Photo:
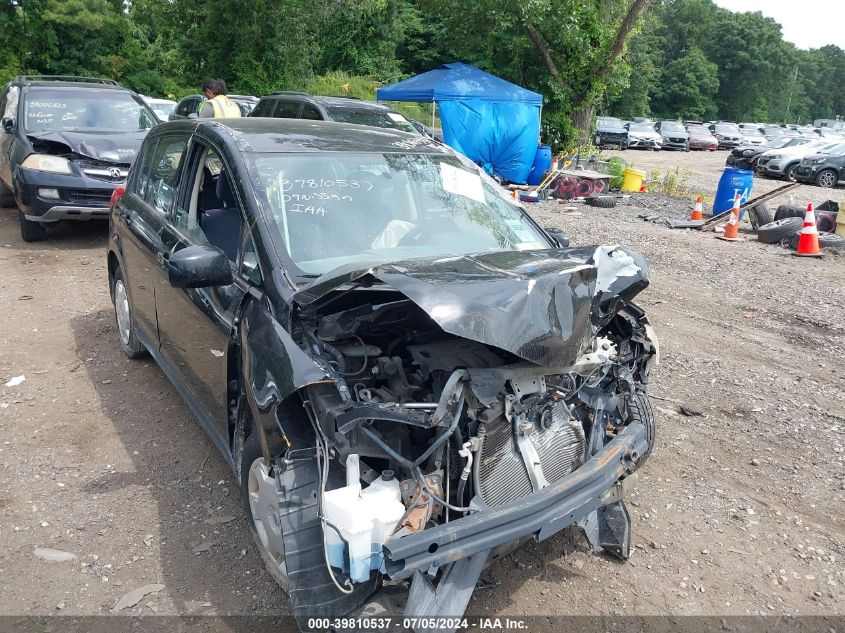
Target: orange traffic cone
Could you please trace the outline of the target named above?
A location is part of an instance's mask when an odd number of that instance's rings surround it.
[[[691,215],[690,220],[694,221],[703,219],[702,212],[702,196],[699,195],[697,198],[694,209]]]
[[[741,202],[741,198],[739,194],[736,194],[729,220],[722,235],[717,235],[717,238],[728,241],[740,241],[743,239],[739,237],[739,209]]]
[[[822,256],[820,248],[814,210],[812,204],[808,204],[808,206],[798,244],[797,249],[793,254],[799,256],[820,257]]]

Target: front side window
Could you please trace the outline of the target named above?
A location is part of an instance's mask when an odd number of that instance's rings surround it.
[[[255,117],[267,117],[272,116],[273,108],[275,104],[275,100],[261,100],[252,112],[250,116]]]
[[[150,205],[163,215],[167,215],[172,209],[175,201],[181,165],[187,142],[187,137],[166,137],[160,138],[154,152],[152,152],[149,166],[145,171],[148,175],[145,185],[144,198]]]
[[[443,257],[474,253],[551,248],[546,238],[503,194],[481,176],[476,168],[466,165],[452,155],[319,153],[315,154],[261,154],[251,158],[250,174],[267,194],[275,240],[305,275],[320,275],[341,265],[386,262],[419,257]]]
[[[86,130],[121,131],[127,132],[148,129],[154,126],[158,121],[151,109],[139,99],[128,93],[115,91],[54,89],[33,90],[27,94],[24,103],[24,128],[27,133]]]

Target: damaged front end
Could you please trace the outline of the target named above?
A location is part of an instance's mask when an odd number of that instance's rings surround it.
[[[325,276],[294,295],[291,335],[326,375],[302,390],[306,410],[317,437],[320,487],[318,504],[326,565],[338,589],[346,593],[358,586],[411,583],[404,612],[409,616],[462,616],[483,566],[530,536],[542,540],[575,523],[582,527],[591,543],[625,559],[629,555],[631,522],[623,498],[654,443],[654,419],[645,391],[651,369],[658,360],[657,340],[643,312],[631,301],[649,282],[645,259],[621,247],[496,253],[389,264]],[[297,590],[297,578],[289,577],[291,594]],[[372,591],[361,592],[360,607]]]

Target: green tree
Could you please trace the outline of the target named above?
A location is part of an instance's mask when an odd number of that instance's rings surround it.
[[[707,59],[699,49],[693,48],[683,56],[669,63],[664,70],[652,103],[652,108],[656,115],[662,118],[684,118],[702,120],[709,120],[717,115],[717,108],[714,98],[719,88],[718,67]]]

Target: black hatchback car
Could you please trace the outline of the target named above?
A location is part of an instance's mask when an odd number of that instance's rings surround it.
[[[140,96],[110,80],[77,77],[21,76],[6,84],[0,97],[3,130],[0,134],[0,206],[18,206],[22,239],[36,242],[46,237],[45,224],[61,220],[84,220],[108,217],[110,197],[116,186],[125,181],[130,166],[148,130],[158,123],[157,117]]]
[[[845,181],[845,142],[828,150],[824,153],[814,154],[804,157],[794,169],[792,173],[796,181],[815,185],[826,188],[832,188],[841,182]]]
[[[546,538],[579,521],[593,544],[624,558],[631,547],[631,520],[624,499],[636,479],[630,476],[652,451],[655,426],[645,387],[658,355],[656,336],[633,298],[648,282],[648,266],[641,256],[617,246],[563,248],[481,170],[450,149],[423,136],[365,126],[322,122],[250,118],[165,123],[147,137],[125,187],[114,194],[107,262],[120,345],[131,358],[150,352],[197,417],[238,478],[252,533],[269,572],[289,594],[293,613],[303,628],[327,628],[308,619],[362,613],[386,579],[411,585],[405,613],[425,620],[427,616],[462,614],[485,563],[526,537]]]

